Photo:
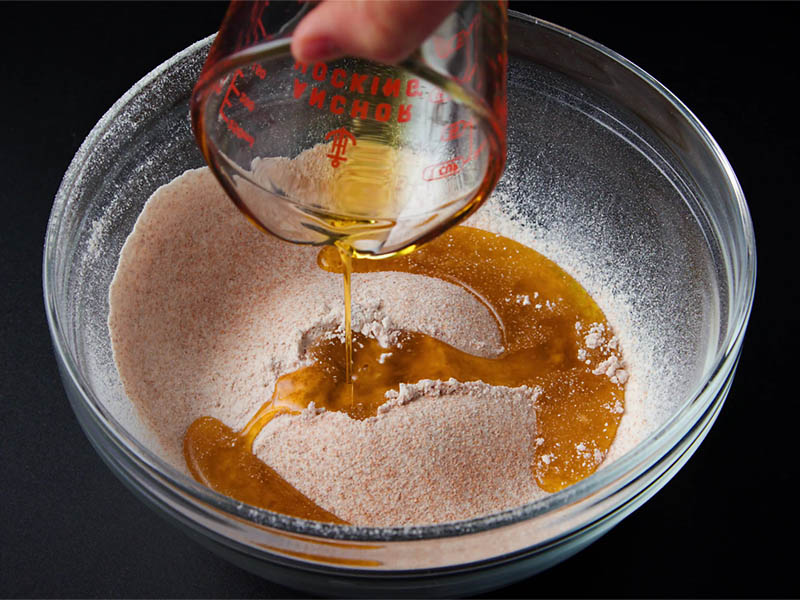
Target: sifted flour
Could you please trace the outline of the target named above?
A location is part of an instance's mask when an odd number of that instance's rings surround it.
[[[377,416],[359,422],[341,413],[307,410],[301,415],[275,419],[269,424],[256,445],[255,453],[308,496],[350,523],[389,526],[453,521],[520,505],[545,495],[535,484],[531,472],[531,453],[536,437],[535,389],[495,387],[480,383],[427,381],[402,387]]]
[[[165,455],[174,465],[185,470],[180,448],[185,430],[197,417],[211,416],[238,430],[271,395],[278,376],[304,365],[306,348],[321,335],[342,332],[342,278],[315,267],[317,249],[291,245],[260,233],[238,213],[206,168],[189,172],[157,191],[145,208],[123,250],[110,293],[110,328],[115,358],[126,392],[160,441]],[[378,416],[358,422],[341,413],[320,412],[311,406],[302,415],[278,417],[263,430],[253,447],[257,455],[315,503],[354,524],[380,526],[428,523],[464,519],[524,504],[543,496],[531,474],[532,451],[537,441],[535,405],[538,390],[451,382],[411,382],[390,395]],[[398,330],[420,331],[480,357],[502,353],[500,332],[488,310],[464,289],[437,279],[404,273],[353,274],[354,329],[377,339],[390,352]],[[575,323],[589,349],[603,345],[612,354],[600,364],[590,365],[596,374],[623,383],[636,371],[634,364],[622,364],[615,352],[621,342],[594,324]],[[623,438],[615,446],[628,449],[643,433],[635,424],[620,428]],[[634,376],[626,391],[626,403],[639,406]],[[538,299],[515,296],[509,300],[527,305]],[[550,306],[536,304],[536,310],[551,310]],[[600,461],[587,451],[586,461]]]

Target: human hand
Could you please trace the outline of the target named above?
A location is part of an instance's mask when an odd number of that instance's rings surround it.
[[[459,4],[459,0],[438,0],[430,2],[418,0],[325,0],[306,15],[294,31],[291,47],[292,53],[297,60],[303,62],[329,61],[346,55],[359,57],[390,64],[397,63],[410,55]]]

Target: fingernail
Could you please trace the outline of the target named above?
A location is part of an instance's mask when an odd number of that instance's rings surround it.
[[[334,41],[327,37],[317,37],[302,41],[298,50],[298,54],[300,54],[300,58],[306,62],[320,61],[324,61],[339,57],[341,52],[340,48]]]

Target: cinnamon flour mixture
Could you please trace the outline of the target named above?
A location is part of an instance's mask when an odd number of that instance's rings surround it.
[[[322,334],[342,330],[342,277],[315,267],[318,249],[288,244],[259,232],[238,213],[207,169],[190,171],[158,191],[147,204],[123,250],[110,293],[110,329],[116,363],[127,394],[160,441],[165,458],[183,471],[182,442],[187,427],[198,417],[211,416],[238,430],[271,395],[277,377],[305,365],[305,350]],[[354,524],[380,526],[430,523],[463,519],[518,506],[546,495],[534,483],[530,465],[537,440],[536,411],[537,389],[492,387],[482,383],[451,382],[412,382],[391,393],[376,417],[361,421],[310,407],[299,416],[280,416],[268,424],[254,443],[254,452],[285,479],[321,507]],[[401,330],[424,332],[471,354],[490,357],[502,353],[501,335],[488,309],[462,288],[434,278],[404,273],[353,274],[353,328],[380,341],[390,353],[393,337]],[[632,369],[612,353],[611,358],[591,367],[596,375],[624,384]],[[576,323],[588,349],[603,344],[613,353],[620,341],[592,324]],[[636,386],[626,391],[634,417],[621,427],[617,455],[634,443],[637,417]],[[510,300],[535,305],[538,299],[525,296]],[[586,460],[598,462],[601,458],[587,453]]]
[[[255,452],[307,496],[318,500],[348,522],[381,526],[453,521],[521,505],[545,494],[535,485],[531,470],[531,451],[536,439],[535,389],[494,387],[481,383],[450,382],[423,381],[400,391],[404,401],[395,396],[377,416],[359,422],[338,411],[315,414],[313,408],[300,415],[274,419],[256,444]]]

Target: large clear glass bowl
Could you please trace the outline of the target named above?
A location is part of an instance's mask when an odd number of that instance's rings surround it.
[[[240,566],[283,584],[322,594],[435,596],[473,594],[532,575],[574,554],[610,529],[664,485],[696,450],[718,415],[731,384],[753,298],[756,266],[753,232],[745,201],[730,165],[711,136],[682,103],[648,74],[607,48],[557,26],[512,13],[509,26],[509,163],[493,201],[495,210],[504,211],[545,241],[552,237],[563,251],[589,256],[597,265],[615,265],[605,292],[625,300],[632,321],[658,340],[651,348],[651,378],[665,378],[674,402],[645,439],[585,480],[543,500],[497,514],[462,522],[409,528],[365,528],[308,522],[248,506],[205,488],[159,456],[156,443],[126,398],[112,359],[107,323],[108,291],[121,248],[147,198],[158,186],[203,163],[190,129],[187,102],[212,38],[200,41],[156,68],[115,104],[91,132],[68,169],[53,206],[44,252],[44,294],[54,348],[66,391],[82,427],[104,461],[137,496],[202,543]]]

